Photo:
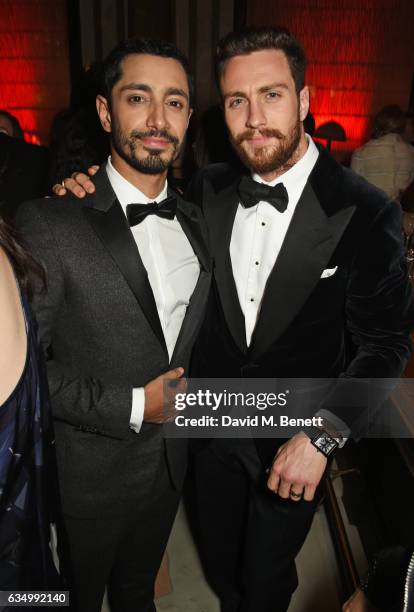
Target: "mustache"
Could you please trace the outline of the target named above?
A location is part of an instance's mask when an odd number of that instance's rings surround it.
[[[276,129],[267,128],[267,129],[256,130],[250,129],[251,130],[246,130],[236,136],[235,140],[237,144],[241,144],[245,140],[249,140],[259,133],[261,136],[268,137],[273,137],[283,141],[287,137],[283,133]]]
[[[134,130],[130,134],[130,139],[135,140],[145,138],[161,138],[170,142],[175,145],[179,145],[179,139],[165,130],[150,130],[145,132]]]

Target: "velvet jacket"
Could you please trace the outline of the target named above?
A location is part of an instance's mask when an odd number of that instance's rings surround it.
[[[192,374],[198,377],[243,377],[338,378],[338,384],[325,407],[338,414],[351,428],[358,417],[358,409],[344,405],[340,381],[351,378],[392,378],[400,376],[411,353],[410,332],[414,322],[414,311],[402,242],[400,206],[363,179],[337,163],[324,148],[319,147],[320,154],[298,203],[279,255],[268,279],[250,346],[246,346],[244,317],[238,299],[230,256],[232,229],[239,201],[237,190],[240,175],[225,164],[215,164],[203,170],[192,185],[191,196],[202,206],[207,223],[214,264],[214,280],[206,317],[193,355]],[[336,268],[335,274],[321,279],[323,270]]]

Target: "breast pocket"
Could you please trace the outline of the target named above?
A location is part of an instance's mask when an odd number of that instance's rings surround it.
[[[327,268],[323,270],[320,278],[322,279],[326,279],[331,278],[336,274],[338,270],[338,266],[334,266],[336,267],[328,268]]]

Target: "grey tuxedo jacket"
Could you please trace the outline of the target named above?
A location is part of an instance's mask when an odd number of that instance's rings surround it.
[[[48,294],[34,306],[45,351],[55,428],[59,478],[64,512],[73,516],[92,517],[126,513],[137,501],[151,494],[143,488],[155,482],[164,446],[171,476],[176,487],[181,487],[185,471],[187,451],[185,441],[163,439],[161,426],[144,423],[140,433],[136,434],[129,428],[133,388],[142,386],[170,368],[181,366],[187,368],[193,344],[203,317],[211,280],[211,263],[206,244],[203,220],[198,208],[178,197],[177,217],[199,260],[201,270],[170,363],[151,287],[137,247],[124,214],[103,168],[96,176],[96,192],[82,200],[72,196],[30,201],[20,207],[17,223],[34,255],[44,262],[48,276]]]

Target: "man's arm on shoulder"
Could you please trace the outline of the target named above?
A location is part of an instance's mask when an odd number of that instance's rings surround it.
[[[83,171],[75,172],[69,177],[62,180],[62,183],[55,184],[52,189],[53,193],[58,196],[64,196],[69,192],[73,193],[76,197],[81,198],[85,197],[88,193],[92,193],[95,191],[95,187],[94,183],[91,179],[99,169],[100,166],[96,165],[89,167],[86,175]]]

